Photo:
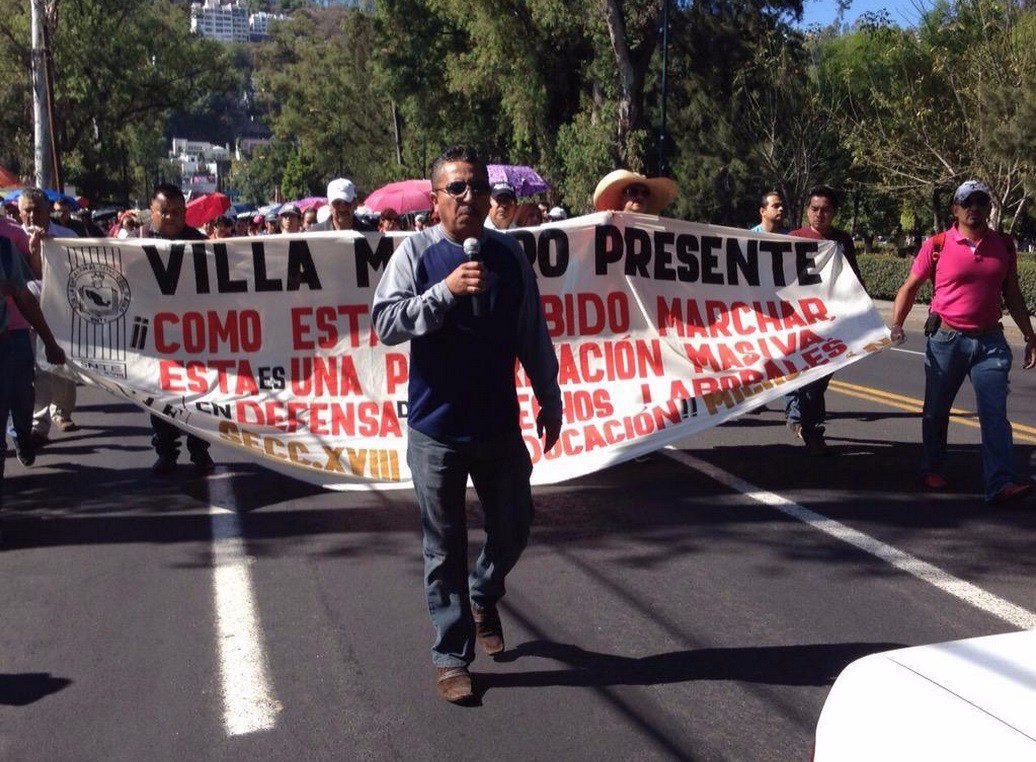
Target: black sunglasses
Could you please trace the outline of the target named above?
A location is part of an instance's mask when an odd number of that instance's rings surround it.
[[[982,207],[990,205],[991,201],[988,195],[981,193],[970,194],[972,195],[958,203],[962,208],[967,209],[976,206]]]
[[[437,191],[443,191],[456,198],[462,198],[470,187],[473,196],[489,192],[490,187],[487,181],[477,180],[455,180],[436,190]]]
[[[639,185],[629,185],[623,189],[623,195],[632,198],[646,198],[650,197],[651,193],[650,189],[645,186]]]

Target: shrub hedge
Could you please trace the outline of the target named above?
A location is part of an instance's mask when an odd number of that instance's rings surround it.
[[[892,300],[909,271],[913,259],[895,256],[858,254],[857,258],[868,293],[873,299]],[[1029,257],[1023,255],[1019,257],[1018,272],[1020,287],[1031,315],[1036,307],[1036,262]],[[917,302],[928,303],[931,298],[931,282],[926,282],[918,293]]]

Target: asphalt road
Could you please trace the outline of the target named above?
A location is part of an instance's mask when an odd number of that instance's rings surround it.
[[[473,667],[482,703],[473,709],[450,706],[435,696],[428,650],[431,634],[421,587],[420,524],[411,492],[330,493],[241,462],[229,450],[216,446],[217,474],[199,479],[185,463],[173,482],[154,481],[146,415],[96,389],[80,387],[79,432],[57,435],[30,470],[8,458],[6,546],[0,554],[0,760],[651,759],[807,760],[815,723],[834,677],[852,659],[878,650],[1016,630],[1036,614],[1032,547],[1036,500],[1013,507],[989,507],[982,502],[977,429],[964,414],[951,423],[951,487],[942,495],[925,494],[916,476],[923,343],[915,330],[908,345],[867,359],[838,374],[829,393],[831,458],[811,459],[785,429],[775,404],[649,458],[536,492],[537,521],[529,549],[512,575],[502,612],[509,650],[497,662],[480,655]],[[1036,441],[1036,373],[1014,370],[1011,403],[1019,465],[1028,474]],[[482,537],[475,501],[471,501],[472,545]],[[975,409],[967,388],[956,406]]]

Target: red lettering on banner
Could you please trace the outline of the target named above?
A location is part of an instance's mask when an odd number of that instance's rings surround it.
[[[185,362],[160,359],[159,364],[159,383],[162,390],[184,393],[203,393],[214,387],[209,375],[215,372],[215,387],[220,393],[240,396],[259,393],[251,365],[247,360],[219,360],[211,359],[206,361],[194,360]],[[186,378],[181,377],[181,372],[185,373]]]
[[[159,359],[159,387],[164,391],[169,391],[179,393],[203,393],[208,390],[208,385],[204,376],[205,367],[203,363],[196,361],[189,361],[185,363],[174,360]]]
[[[596,418],[607,417],[614,414],[614,407],[611,401],[609,392],[605,389],[596,389],[592,390],[564,390],[563,395],[563,405],[564,419],[566,423],[587,421]]]
[[[353,348],[377,346],[377,338],[368,317],[370,308],[365,304],[338,304],[340,305],[306,306],[292,308],[290,312],[292,332],[292,346],[296,350],[335,349],[344,339],[346,346]]]
[[[563,428],[557,445],[548,453],[542,452],[542,442],[529,430],[523,435],[533,464],[542,459],[553,460],[563,455],[574,456],[641,438],[682,422],[684,418],[683,406],[675,399],[632,415],[615,418],[598,419],[574,425],[567,425]]]
[[[271,400],[260,402],[249,400],[237,400],[235,404],[235,420],[242,424],[275,428],[291,432],[304,428],[317,436],[340,437],[401,437],[402,433],[394,405],[391,401],[379,402],[369,400],[345,403],[315,401],[311,402]]]
[[[293,394],[300,396],[346,396],[351,394],[362,395],[363,391],[353,360],[349,354],[329,357],[290,357],[290,387]]]
[[[156,313],[153,321],[156,352],[169,354],[181,351],[190,354],[231,352],[256,352],[262,347],[262,332],[260,314],[255,310],[230,310],[224,315],[212,310],[205,312],[187,312],[182,315],[169,312]]]
[[[385,354],[386,372],[386,391],[389,395],[395,393],[398,387],[406,385],[408,381],[408,360],[407,355],[401,353],[389,352]]]
[[[723,343],[698,345],[688,342],[683,343],[685,353],[697,372],[709,371],[722,372],[737,368],[753,365],[764,359],[768,360],[776,356],[788,356],[804,352],[812,346],[830,341],[807,329],[802,329],[796,333],[763,337],[752,341],[740,341],[729,344]],[[825,354],[831,356],[842,353],[825,350]]]
[[[799,300],[799,306],[807,322],[811,324],[818,322],[828,321],[832,319],[827,314],[827,308],[823,300],[817,297],[810,297]]]
[[[549,335],[553,338],[561,336],[590,336],[605,332],[620,335],[629,331],[630,321],[629,308],[626,294],[621,292],[612,292],[603,297],[595,293],[566,293],[561,295],[541,294],[541,302]]]
[[[661,336],[671,332],[682,338],[726,337],[733,335],[741,336],[778,331],[788,331],[832,319],[827,313],[826,306],[822,300],[814,297],[800,299],[793,303],[785,300],[746,303],[738,300],[730,304],[715,300],[705,300],[703,316],[696,299],[681,300],[658,296],[656,303],[656,323]]]
[[[573,348],[568,342],[557,346],[559,366],[558,384],[595,383],[663,375],[664,370],[660,342],[656,339],[647,340],[642,339],[616,341],[584,342]],[[517,382],[522,386],[527,386],[529,382],[525,374],[517,374]]]
[[[229,391],[228,375],[231,370],[237,368],[237,361],[229,360],[208,360],[208,366],[216,370],[217,376],[217,385],[220,392],[225,393]]]
[[[728,327],[730,321],[728,305],[723,302],[711,300],[705,301],[706,312],[706,316],[709,326],[710,336],[731,336]]]

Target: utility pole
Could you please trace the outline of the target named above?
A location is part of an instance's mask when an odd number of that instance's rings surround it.
[[[32,49],[31,53],[33,101],[35,178],[37,186],[44,188],[53,188],[53,159],[50,111],[50,105],[46,74],[47,58],[44,29],[44,10],[45,0],[31,0],[31,27]]]

